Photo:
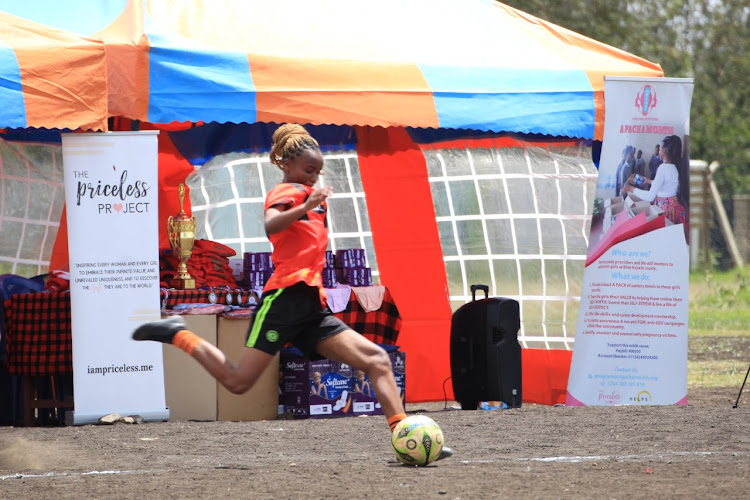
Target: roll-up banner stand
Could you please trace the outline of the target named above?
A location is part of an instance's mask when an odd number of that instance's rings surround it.
[[[597,205],[591,226],[590,239],[566,400],[569,406],[602,405],[650,405],[687,404],[688,293],[689,273],[689,121],[693,79],[605,77],[605,123],[596,194]],[[669,150],[673,158],[664,157],[665,149]]]
[[[131,333],[140,324],[160,318],[160,284],[158,258],[158,210],[157,131],[62,134],[65,191],[68,228],[74,385],[74,411],[66,414],[66,424],[73,425],[96,423],[103,416],[114,413],[124,416],[140,415],[144,420],[169,420],[165,398],[162,347],[160,343],[132,341]]]

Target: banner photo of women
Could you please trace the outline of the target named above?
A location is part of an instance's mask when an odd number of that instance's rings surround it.
[[[566,399],[568,406],[605,405],[650,405],[687,404],[688,290],[689,262],[689,121],[693,79],[605,77],[605,124],[586,266]]]

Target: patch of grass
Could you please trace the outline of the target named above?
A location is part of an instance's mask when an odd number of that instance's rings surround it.
[[[703,272],[690,273],[689,282],[689,320],[688,325],[689,339],[688,388],[706,387],[710,388],[733,387],[740,388],[748,369],[750,339],[750,270],[746,269],[742,271],[713,272],[707,274]]]
[[[713,272],[708,274],[701,272],[691,273],[690,277],[689,308],[689,335],[694,336],[710,335],[715,336],[750,336],[750,272],[746,269],[742,271]]]
[[[688,388],[703,387],[740,387],[747,371],[749,363],[737,360],[718,360],[714,361],[688,362]]]
[[[750,336],[733,336],[694,336],[689,338],[688,348],[690,361],[736,360],[742,362],[746,361],[750,363]]]

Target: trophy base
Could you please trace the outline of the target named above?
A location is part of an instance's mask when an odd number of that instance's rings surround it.
[[[182,290],[191,290],[196,288],[196,283],[194,278],[187,278],[189,279],[181,278],[174,278],[169,281],[169,287]]]

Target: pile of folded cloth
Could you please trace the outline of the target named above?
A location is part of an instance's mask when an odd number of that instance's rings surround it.
[[[229,263],[229,258],[237,254],[233,249],[220,243],[201,239],[194,242],[192,253],[186,264],[188,272],[196,281],[196,288],[213,287],[225,287],[236,288],[237,284],[231,267]],[[160,251],[160,281],[162,287],[169,288],[169,281],[176,275],[179,264],[179,258],[170,248]]]

